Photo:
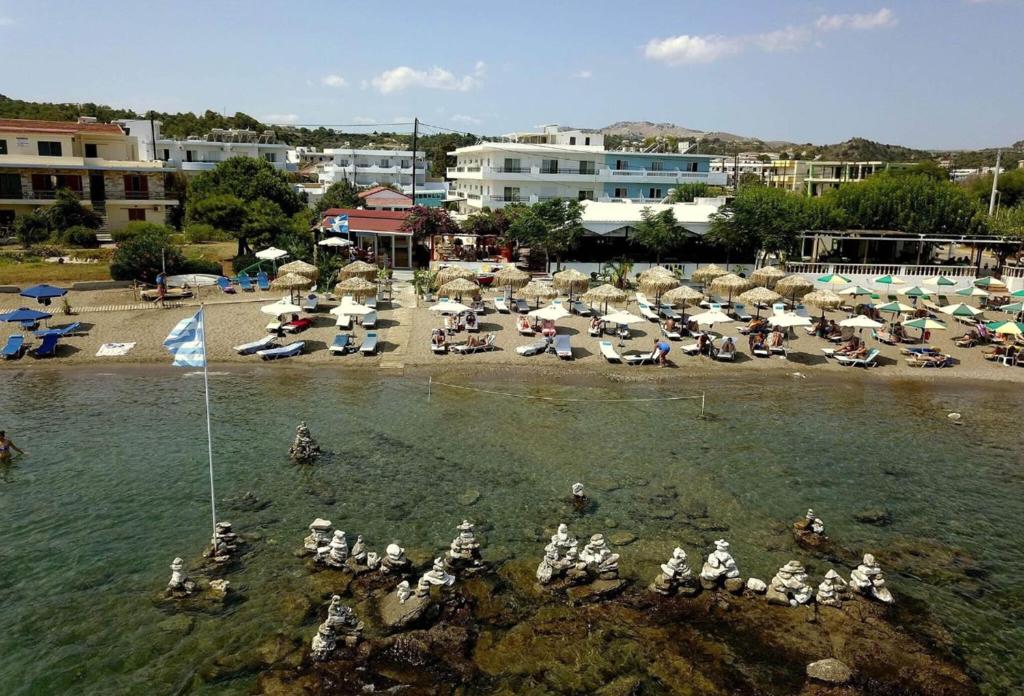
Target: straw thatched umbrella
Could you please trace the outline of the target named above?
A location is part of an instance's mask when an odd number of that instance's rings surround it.
[[[756,316],[759,316],[761,307],[769,306],[782,299],[782,296],[776,292],[766,287],[756,287],[743,293],[738,297],[745,302],[753,305],[758,308]]]
[[[749,279],[741,277],[735,274],[731,273],[714,278],[709,285],[712,291],[720,293],[725,292],[728,294],[728,302],[731,303],[733,294],[742,292],[751,288],[753,284]]]
[[[571,302],[574,291],[585,291],[589,286],[589,277],[577,270],[572,268],[553,274],[553,283],[556,288],[566,292]]]
[[[344,296],[348,295],[353,297],[357,301],[360,299],[374,296],[377,292],[377,284],[359,276],[352,276],[336,284],[334,293]]]
[[[297,260],[283,265],[278,268],[278,273],[284,274],[293,273],[303,276],[315,281],[319,278],[319,271],[316,266],[300,260]]]
[[[642,279],[652,275],[665,275],[675,277],[676,275],[672,270],[660,265],[656,265],[640,273],[638,278]]]
[[[802,276],[798,275],[789,275],[775,283],[774,290],[794,302],[797,297],[802,297],[813,290],[813,283]]]
[[[841,297],[828,290],[818,290],[820,291],[810,292],[803,297],[803,302],[822,309],[822,318],[826,309],[834,309],[840,306],[843,301]]]
[[[341,268],[339,272],[339,277],[345,279],[359,277],[371,282],[376,279],[378,272],[378,266],[361,261],[355,261]]]
[[[692,281],[705,285],[709,284],[714,279],[728,274],[728,272],[714,264],[696,269],[692,275]]]
[[[668,275],[658,272],[646,276],[642,276],[639,280],[639,287],[644,294],[650,293],[655,295],[655,306],[660,302],[660,296],[665,292],[679,286],[681,281],[674,275]]]
[[[519,294],[528,299],[535,299],[538,308],[541,300],[550,300],[557,297],[558,293],[551,285],[537,281],[531,281],[521,289]]]
[[[509,296],[512,294],[512,290],[524,287],[530,280],[530,274],[518,268],[511,264],[507,264],[494,273],[494,285],[498,287],[507,287]]]
[[[610,284],[605,284],[588,290],[583,296],[584,301],[592,304],[597,303],[603,303],[606,314],[609,302],[623,302],[626,298],[626,293],[622,290]]]
[[[699,303],[704,297],[703,293],[693,288],[683,285],[670,290],[664,294],[661,298],[663,302],[674,306],[679,305],[685,306],[692,303]]]
[[[468,268],[448,266],[439,270],[435,276],[434,281],[436,287],[439,288],[444,285],[458,279],[463,279],[473,281],[476,279],[476,273]]]
[[[441,286],[438,291],[440,295],[453,296],[461,298],[463,294],[470,293],[479,293],[480,287],[478,284],[464,277],[460,277],[452,280]]]
[[[774,288],[775,284],[787,275],[784,271],[774,266],[765,266],[752,272],[750,276],[751,281],[760,286],[770,289]]]
[[[288,290],[290,295],[296,290],[302,290],[311,287],[315,281],[304,276],[294,273],[288,273],[278,276],[275,280],[271,282],[271,288],[275,290]]]

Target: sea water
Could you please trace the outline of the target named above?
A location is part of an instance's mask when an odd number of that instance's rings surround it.
[[[425,556],[444,551],[463,517],[479,523],[488,550],[539,560],[545,534],[564,517],[571,483],[583,481],[598,509],[575,532],[629,532],[649,544],[622,547],[623,573],[646,583],[677,543],[685,546],[695,564],[715,537],[727,537],[744,575],[769,579],[786,560],[802,557],[789,536],[789,525],[812,506],[843,547],[874,552],[885,569],[887,549],[921,548],[931,560],[930,572],[888,572],[893,592],[921,598],[952,634],[969,668],[989,695],[1020,689],[1024,675],[1024,557],[1020,527],[1024,482],[1020,449],[1024,398],[1007,385],[749,377],[628,384],[527,377],[438,376],[428,391],[428,377],[357,374],[329,369],[278,370],[226,368],[210,374],[218,516],[255,538],[255,552],[229,580],[247,599],[220,615],[198,615],[185,631],[154,600],[167,582],[175,555],[194,563],[209,539],[211,526],[202,375],[180,370],[6,372],[0,399],[0,425],[29,455],[0,470],[0,694],[248,693],[256,682],[254,673],[209,685],[198,676],[212,658],[253,649],[282,626],[281,595],[300,586],[309,571],[295,555],[313,517],[326,517],[379,552],[393,539]],[[316,466],[296,467],[286,457],[296,424],[303,419],[331,456]],[[953,566],[948,579],[933,566],[947,553],[969,557],[976,571],[967,583]],[[887,527],[857,523],[854,514],[886,509],[893,519]],[[269,506],[249,512],[230,503],[249,491]],[[682,529],[684,516],[710,520],[707,534]],[[661,399],[706,394],[706,416],[700,417],[701,399]],[[946,417],[960,411],[959,425]]]

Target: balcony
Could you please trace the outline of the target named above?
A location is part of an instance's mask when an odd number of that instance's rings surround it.
[[[127,190],[126,189],[124,197],[125,200],[150,200],[150,195],[149,191]]]
[[[583,181],[601,183],[620,182],[644,182],[674,184],[690,182],[701,182],[713,185],[726,185],[727,175],[723,172],[696,172],[677,170],[652,170],[640,169],[616,170],[608,168],[593,170],[586,168],[554,168],[537,166],[503,167],[483,167],[457,166],[446,169],[450,178],[489,179],[512,181],[522,181],[527,175],[531,177],[542,176],[551,182],[566,181],[564,182]]]

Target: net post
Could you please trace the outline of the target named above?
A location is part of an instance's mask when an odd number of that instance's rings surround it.
[[[705,414],[705,392],[702,392],[701,399],[701,406],[700,417],[703,418]]]
[[[428,376],[428,403],[431,399],[432,383],[432,375]]]

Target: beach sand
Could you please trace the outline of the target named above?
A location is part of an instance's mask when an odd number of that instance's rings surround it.
[[[535,339],[519,336],[515,328],[516,314],[497,314],[486,295],[488,310],[480,319],[479,337],[495,332],[497,350],[469,355],[434,355],[430,349],[431,330],[442,325],[442,318],[418,304],[409,284],[396,283],[395,303],[381,305],[377,330],[380,342],[378,355],[368,357],[357,353],[338,357],[327,350],[337,331],[335,317],[326,311],[334,304],[322,304],[313,328],[283,341],[304,341],[304,355],[268,364],[276,367],[329,364],[340,369],[477,368],[499,372],[526,370],[561,376],[574,372],[602,374],[629,379],[677,380],[686,376],[765,372],[807,375],[823,373],[906,379],[1024,381],[1024,370],[985,360],[981,348],[958,348],[952,341],[967,329],[949,317],[940,317],[950,329],[932,332],[930,344],[953,356],[959,363],[947,369],[909,367],[897,347],[872,341],[869,329],[860,334],[870,346],[881,350],[876,369],[846,367],[825,358],[821,349],[837,347],[798,328],[789,344],[789,358],[755,358],[749,353],[746,337],[739,334],[740,322],[716,326],[714,331],[734,336],[739,350],[734,363],[720,363],[709,358],[685,355],[679,348],[694,342],[690,337],[673,343],[668,370],[648,365],[635,367],[609,363],[599,354],[598,339],[588,335],[589,318],[571,316],[557,322],[558,331],[571,337],[574,360],[561,360],[549,353],[528,357],[519,356],[514,349]],[[136,306],[141,304],[128,289],[68,293],[70,307],[82,309],[71,316],[56,315],[47,323],[54,327],[73,321],[81,322],[85,335],[62,338],[56,357],[38,360],[28,353],[20,359],[0,361],[0,369],[16,370],[66,366],[169,364],[170,356],[161,345],[173,325],[196,311],[199,302],[184,307],[88,311],[92,308]],[[230,298],[205,288],[201,299],[206,302],[208,355],[211,363],[264,363],[256,356],[239,356],[232,347],[264,337],[269,319],[259,308],[282,297],[280,292],[246,293]],[[633,336],[620,347],[617,339],[609,337],[619,354],[630,351],[649,353],[660,331],[654,322],[631,326]],[[124,357],[96,357],[100,345],[110,342],[136,342],[135,347]],[[24,298],[0,296],[3,312],[21,306],[39,306]],[[0,324],[0,341],[15,333],[24,333],[17,324]],[[358,326],[353,329],[358,345],[366,331]],[[841,312],[830,312],[826,315],[838,321],[847,315]],[[464,333],[452,339],[457,343],[466,340]],[[28,336],[31,346],[40,340]]]

